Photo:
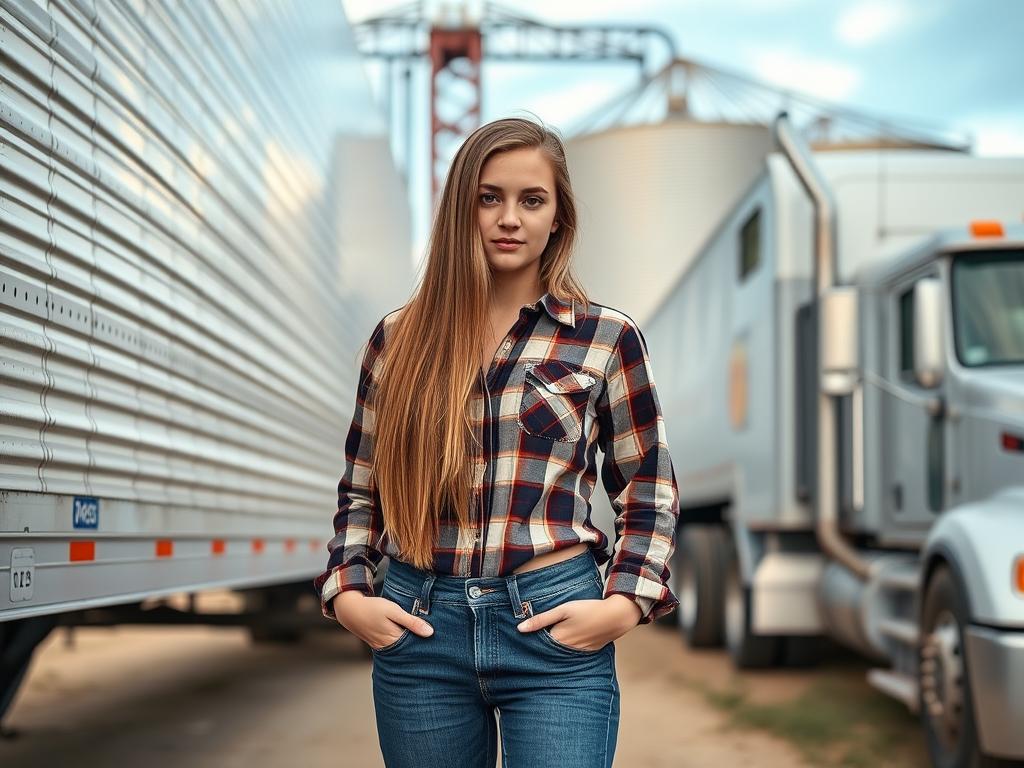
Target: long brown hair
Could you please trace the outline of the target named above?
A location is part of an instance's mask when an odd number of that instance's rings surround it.
[[[473,458],[483,450],[474,435],[469,407],[480,367],[490,316],[492,280],[478,225],[478,188],[482,168],[491,154],[521,148],[540,148],[551,163],[555,176],[557,226],[541,256],[540,280],[545,290],[563,300],[575,299],[587,307],[588,297],[570,268],[577,237],[577,215],[562,140],[553,129],[523,118],[504,118],[479,127],[464,141],[452,161],[430,232],[425,269],[413,295],[388,330],[375,390],[375,443],[371,481],[379,489],[385,532],[398,546],[401,560],[426,570],[433,567],[433,549],[443,510],[454,510],[460,528],[468,529],[473,476]]]

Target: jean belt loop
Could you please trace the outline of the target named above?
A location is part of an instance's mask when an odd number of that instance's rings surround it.
[[[521,599],[518,588],[517,578],[515,574],[511,574],[506,578],[506,582],[512,608],[516,618],[525,618],[527,614],[525,607]]]
[[[418,613],[425,615],[429,615],[430,603],[429,604],[430,593],[436,577],[433,573],[428,573],[423,583],[420,597],[418,601]]]

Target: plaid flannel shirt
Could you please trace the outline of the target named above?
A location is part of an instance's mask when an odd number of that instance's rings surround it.
[[[444,514],[434,549],[434,573],[462,576],[506,576],[538,554],[585,542],[593,548],[598,565],[607,564],[604,595],[624,594],[640,605],[642,625],[674,609],[679,603],[667,584],[679,509],[678,490],[645,341],[633,320],[615,309],[592,303],[584,307],[574,299],[564,302],[547,292],[536,303],[525,306],[496,353],[485,378],[481,372],[472,399],[473,424],[484,451],[470,458],[476,468],[470,515],[472,529],[460,531],[454,516]],[[389,329],[399,310],[385,314],[372,332],[361,367],[354,414],[345,444],[346,467],[338,485],[338,508],[333,520],[335,535],[329,540],[327,569],[314,579],[324,617],[335,618],[331,599],[342,590],[356,589],[373,597],[373,581],[381,559],[399,554],[388,536],[383,537],[380,493],[368,487],[375,427],[371,382]],[[590,498],[596,482],[596,451],[602,449],[601,479],[615,513],[615,540],[611,554],[607,553],[608,537],[590,522]]]

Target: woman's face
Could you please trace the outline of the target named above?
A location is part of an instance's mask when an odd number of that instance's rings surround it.
[[[550,162],[540,148],[520,148],[496,153],[490,156],[482,168],[477,196],[478,222],[485,253],[492,271],[509,273],[527,269],[539,269],[539,259],[558,224],[555,220],[556,198],[554,172]]]

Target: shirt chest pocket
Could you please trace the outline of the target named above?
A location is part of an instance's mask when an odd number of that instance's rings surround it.
[[[520,427],[530,435],[557,441],[574,442],[581,438],[584,416],[596,379],[573,364],[558,360],[525,363],[525,379],[518,420]]]

